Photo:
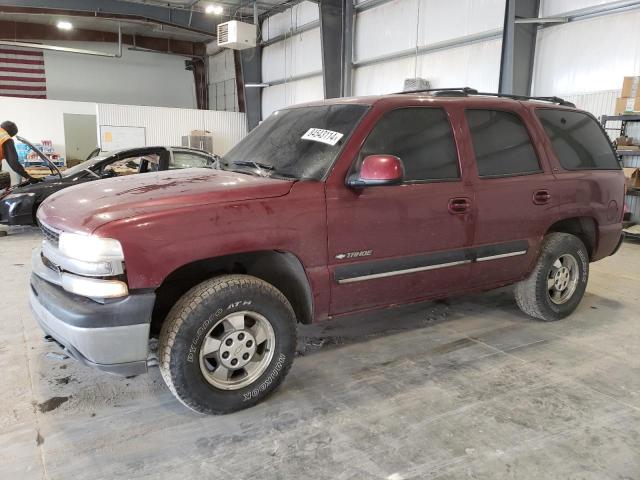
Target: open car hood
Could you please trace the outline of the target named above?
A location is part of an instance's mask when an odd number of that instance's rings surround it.
[[[50,226],[61,230],[82,233],[91,233],[100,226],[115,220],[133,217],[152,212],[214,204],[275,197],[287,194],[294,182],[285,180],[266,178],[226,171],[200,168],[151,173],[147,173],[92,182],[68,188],[51,196],[43,203],[38,212],[38,218]]]

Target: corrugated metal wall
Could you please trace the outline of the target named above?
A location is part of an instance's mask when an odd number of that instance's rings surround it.
[[[322,67],[320,36],[320,27],[293,35],[265,47],[262,53],[262,81],[275,84],[262,90],[262,115],[265,119],[274,111],[289,105],[323,99],[324,89],[321,74],[296,80],[296,77],[319,73]],[[302,2],[285,11],[267,18],[261,24],[263,40],[267,41],[276,37],[298,29],[319,20],[319,5],[311,2]]]
[[[192,130],[208,130],[214,134],[214,152],[221,155],[225,153],[246,135],[246,120],[245,113],[170,108],[104,104],[97,104],[98,125],[146,127],[146,145],[166,145],[177,146],[181,145],[181,137],[188,134]]]

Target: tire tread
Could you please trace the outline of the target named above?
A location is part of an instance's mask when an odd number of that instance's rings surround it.
[[[179,299],[167,316],[161,330],[158,346],[159,369],[166,384],[172,393],[182,404],[198,413],[211,414],[219,414],[228,413],[233,410],[218,410],[211,408],[204,408],[193,400],[188,389],[176,382],[170,368],[172,351],[178,332],[190,313],[194,311],[208,298],[216,295],[225,290],[239,290],[249,287],[257,288],[267,295],[275,296],[278,300],[288,307],[292,318],[295,319],[295,314],[287,298],[274,286],[256,277],[240,274],[229,274],[207,280],[195,286]],[[273,392],[286,376],[293,362],[286,362],[281,370],[281,374],[276,377],[271,390]],[[242,408],[247,408],[262,400],[266,397],[260,397],[244,404]],[[295,322],[290,322],[291,334],[295,339],[296,331]]]

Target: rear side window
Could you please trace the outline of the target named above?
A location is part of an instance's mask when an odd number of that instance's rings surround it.
[[[597,122],[589,115],[579,112],[554,109],[537,109],[536,114],[541,122],[552,144],[555,153],[562,167],[568,170],[597,169],[620,169],[617,159],[608,140]]]
[[[487,110],[466,110],[466,116],[468,125],[470,130],[476,158],[479,177],[487,177],[508,176],[535,173],[541,171],[540,164],[527,131],[521,119],[515,114],[503,111]]]
[[[380,119],[368,137],[361,151],[360,161],[367,155],[382,154],[388,154],[397,156],[402,160],[405,168],[405,182],[433,181],[455,179],[459,179],[458,158],[450,124],[445,111],[440,108],[417,107],[397,109],[387,113]]]

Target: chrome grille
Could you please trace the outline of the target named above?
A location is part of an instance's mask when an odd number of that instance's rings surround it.
[[[54,245],[58,247],[60,232],[52,228],[41,222],[39,222],[40,227],[45,238],[47,240]]]

